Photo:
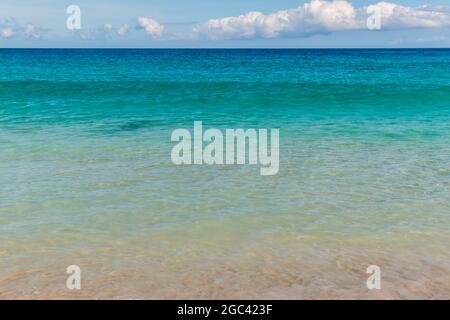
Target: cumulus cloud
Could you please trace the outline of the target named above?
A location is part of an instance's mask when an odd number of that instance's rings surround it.
[[[27,38],[38,39],[42,38],[41,37],[41,33],[37,27],[31,24],[28,24],[25,28],[25,34]]]
[[[7,26],[2,29],[0,33],[1,37],[6,38],[10,38],[14,35],[14,31],[11,27]]]
[[[316,34],[333,32],[365,29],[368,16],[367,7],[356,8],[346,0],[335,0],[331,1],[321,0],[313,0],[296,8],[278,11],[267,15],[257,11],[247,13],[242,15],[209,20],[205,23],[193,29],[194,33],[201,37],[205,37],[214,40],[225,39],[275,38],[283,36],[292,37],[304,37]],[[412,8],[382,1],[371,6],[380,14],[382,29],[435,28],[450,26],[450,17],[445,7],[424,6]]]
[[[17,38],[34,39],[40,39],[44,33],[49,30],[42,28],[36,26],[32,24],[28,24],[24,26],[20,24],[15,20],[11,18],[8,18],[0,21],[0,37],[7,39]]]
[[[130,30],[128,25],[126,24],[124,24],[124,25],[118,28],[116,32],[117,32],[118,35],[123,36],[129,33]]]
[[[413,8],[399,5],[387,2],[380,2],[370,6],[376,8],[380,11],[382,24],[383,28],[390,29],[428,28],[441,28],[450,26],[450,16],[446,7],[442,7],[422,6]]]
[[[106,24],[102,27],[106,30],[112,30],[113,28],[112,24],[106,23],[108,24]]]
[[[129,33],[130,30],[128,24],[125,24],[117,28],[113,27],[111,23],[110,25],[109,23],[104,25],[104,31],[110,35],[116,35],[123,36]]]
[[[3,38],[8,39],[12,38],[17,35],[20,31],[20,29],[21,29],[19,25],[14,19],[10,18],[6,18],[2,20],[0,20],[0,37]]]
[[[147,34],[149,35],[153,38],[160,38],[162,35],[164,31],[164,26],[155,20],[150,18],[144,17],[139,17],[138,19],[138,23],[137,28],[140,29],[144,29]]]

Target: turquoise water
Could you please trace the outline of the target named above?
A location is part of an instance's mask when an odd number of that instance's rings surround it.
[[[22,297],[139,298],[448,298],[450,294],[450,121],[450,50],[21,50],[5,49],[0,51],[0,298]],[[276,176],[260,176],[259,166],[174,166],[171,161],[171,132],[178,128],[193,129],[193,121],[203,121],[204,128],[280,128],[280,170]],[[66,266],[78,264],[83,272],[83,290],[75,292],[65,290]],[[383,272],[383,291],[369,292],[365,286],[367,265],[378,264]]]

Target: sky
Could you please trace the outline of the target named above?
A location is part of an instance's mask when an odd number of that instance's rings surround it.
[[[76,47],[97,48],[259,48],[359,48],[450,47],[450,2],[443,0],[394,0],[388,1],[366,0],[168,0],[98,0],[94,2],[86,0],[0,0],[0,48],[39,47],[68,48]]]

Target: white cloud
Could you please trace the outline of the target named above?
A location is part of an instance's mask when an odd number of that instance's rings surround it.
[[[137,28],[140,29],[144,29],[146,33],[152,37],[153,38],[157,38],[161,37],[164,31],[164,26],[158,22],[150,18],[144,17],[139,17],[138,20],[138,24]]]
[[[104,25],[104,31],[110,35],[110,36],[114,34],[114,33],[120,36],[123,36],[129,33],[130,30],[128,24],[125,24],[118,28],[114,28],[112,24],[108,23]]]
[[[124,24],[124,25],[118,28],[117,30],[117,34],[121,36],[123,36],[130,32],[129,27],[127,24]]]
[[[0,21],[0,38],[10,39],[15,38],[36,39],[40,39],[45,32],[50,31],[43,28],[40,28],[32,24],[28,24],[24,26],[18,23],[15,19],[11,18],[7,18]]]
[[[8,26],[1,29],[0,33],[1,37],[6,38],[11,38],[14,34],[14,32],[12,28]]]
[[[296,8],[284,10],[266,15],[257,11],[251,12],[238,16],[227,17],[220,19],[212,19],[192,30],[199,36],[215,40],[224,39],[274,38],[283,36],[294,37],[304,37],[320,33],[324,33],[353,30],[361,30],[366,28],[367,12],[367,7],[356,8],[346,0],[335,0],[331,1],[321,0],[313,0]],[[414,8],[386,2],[379,2],[373,6],[379,9],[381,16],[381,29],[435,28],[446,27],[450,26],[450,18],[445,8],[425,6]]]
[[[27,38],[38,39],[42,38],[41,37],[41,34],[36,26],[32,25],[33,24],[28,24],[25,29],[25,34]]]
[[[410,7],[407,7],[387,2],[380,2],[371,6],[380,9],[383,28],[390,29],[428,28],[441,28],[450,26],[450,17],[447,12],[446,8],[442,7],[423,6],[414,8]]]
[[[108,24],[106,24],[102,27],[106,30],[112,30],[113,28],[112,24],[106,23]]]

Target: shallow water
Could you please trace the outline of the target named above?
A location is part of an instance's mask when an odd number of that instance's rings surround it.
[[[450,121],[450,50],[0,50],[0,298],[328,298],[332,299],[357,298],[446,298],[450,297]],[[171,132],[179,127],[192,130],[194,120],[201,120],[206,128],[280,128],[280,172],[274,176],[260,176],[258,166],[174,166],[171,161]],[[82,268],[82,291],[73,292],[65,289],[66,266],[76,264]],[[369,291],[366,287],[366,267],[375,264],[382,268],[382,290]]]

